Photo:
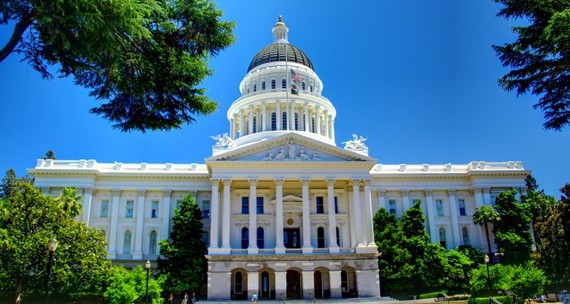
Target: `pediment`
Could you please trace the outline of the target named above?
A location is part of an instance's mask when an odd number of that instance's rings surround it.
[[[373,158],[326,143],[294,133],[290,133],[277,137],[257,142],[233,149],[206,159],[206,162],[218,161],[241,162],[352,162],[356,161],[363,162],[377,162]]]

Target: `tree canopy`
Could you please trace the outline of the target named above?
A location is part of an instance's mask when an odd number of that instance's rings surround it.
[[[533,108],[539,108],[543,111],[546,122],[544,124],[545,129],[550,129],[559,131],[570,123],[570,0],[561,0],[557,1],[545,0],[526,1],[522,0],[492,0],[503,5],[499,12],[498,16],[508,19],[522,19],[522,25],[513,27],[513,31],[517,36],[516,41],[492,46],[504,66],[512,69],[508,73],[499,79],[499,85],[508,91],[515,90],[518,95],[528,93],[539,96],[539,102],[535,104]]]
[[[206,90],[199,87],[202,81],[213,72],[207,66],[207,60],[233,43],[234,37],[232,33],[234,23],[221,20],[222,13],[211,0],[186,1],[182,0],[166,1],[153,0],[149,1],[128,0],[116,1],[68,0],[43,1],[33,0],[5,0],[0,5],[0,25],[14,25],[13,34],[5,46],[0,49],[0,62],[12,53],[21,53],[26,61],[45,78],[52,78],[49,66],[57,66],[62,77],[72,76],[77,84],[89,89],[91,97],[105,102],[99,106],[92,108],[90,112],[101,116],[113,123],[115,128],[125,131],[170,130],[195,121],[197,115],[208,115],[216,110],[217,104],[205,95]]]

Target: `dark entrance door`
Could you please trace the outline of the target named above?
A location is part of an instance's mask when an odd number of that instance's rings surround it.
[[[287,248],[300,248],[300,228],[285,228],[284,231],[284,238],[283,236],[284,242],[284,246]]]
[[[314,272],[314,286],[315,298],[318,299],[322,299],[323,297],[322,279],[322,275],[321,271],[318,270]]]
[[[287,299],[300,299],[301,297],[301,276],[299,272],[292,270],[288,270],[286,274],[287,288]]]
[[[269,280],[269,274],[267,271],[263,271],[261,275],[261,299],[270,299]]]

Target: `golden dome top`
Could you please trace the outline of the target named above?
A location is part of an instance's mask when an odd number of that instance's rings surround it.
[[[277,26],[285,26],[285,24],[282,20],[282,16],[280,14],[278,17],[278,20],[276,24],[274,25]]]

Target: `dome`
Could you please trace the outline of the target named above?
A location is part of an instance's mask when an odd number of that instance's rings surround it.
[[[311,61],[303,51],[297,47],[293,45],[286,42],[277,42],[269,45],[265,47],[255,55],[250,64],[248,68],[247,72],[260,65],[271,62],[285,62],[285,61],[298,63],[304,65],[308,67],[314,71],[313,65]],[[287,51],[287,58],[284,56]]]

